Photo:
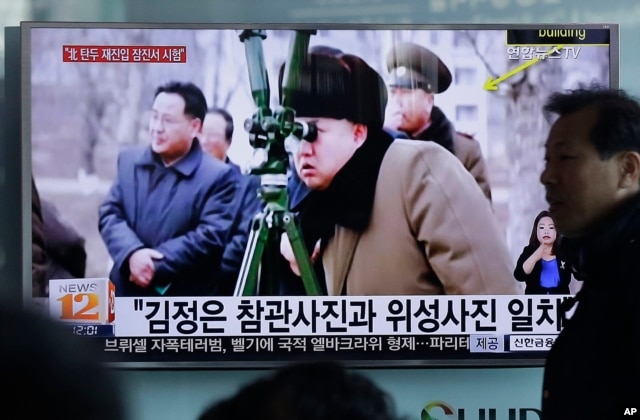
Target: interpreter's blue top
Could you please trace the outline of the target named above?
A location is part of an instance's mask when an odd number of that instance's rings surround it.
[[[555,259],[549,261],[541,260],[542,264],[542,269],[540,277],[540,283],[541,287],[546,288],[554,288],[558,286],[560,280],[560,276],[557,264]]]

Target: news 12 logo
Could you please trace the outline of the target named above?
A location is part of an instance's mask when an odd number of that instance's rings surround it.
[[[58,279],[49,281],[49,312],[51,317],[56,320],[77,324],[109,324],[115,320],[115,286],[108,278],[89,278],[87,279]]]
[[[477,411],[473,410],[466,410],[463,408],[456,409],[448,403],[441,401],[431,401],[425,405],[421,413],[421,420],[500,420],[504,419],[509,420],[538,420],[542,418],[540,410],[532,408],[510,408],[502,410],[494,408],[478,408]]]

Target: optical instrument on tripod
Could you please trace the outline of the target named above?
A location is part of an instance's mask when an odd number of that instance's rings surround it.
[[[286,106],[286,94],[294,78],[299,77],[307,54],[310,36],[316,31],[298,30],[291,44],[283,78],[283,95],[280,106],[273,111],[269,106],[270,92],[262,45],[266,31],[249,29],[239,32],[240,41],[244,43],[252,95],[257,109],[251,118],[245,121],[244,128],[249,134],[249,141],[254,150],[254,156],[251,173],[261,176],[261,184],[258,193],[265,204],[263,210],[254,217],[251,224],[248,241],[233,296],[279,295],[279,283],[282,277],[280,269],[283,265],[280,250],[281,234],[286,233],[299,269],[302,282],[307,295],[320,295],[322,292],[295,216],[288,208],[287,179],[287,170],[289,166],[289,155],[284,141],[291,136],[301,140],[314,141],[317,134],[315,125],[295,121],[295,110]]]

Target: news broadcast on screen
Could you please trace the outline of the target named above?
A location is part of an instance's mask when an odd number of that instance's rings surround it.
[[[23,22],[21,26],[23,179],[25,205],[32,204],[32,215],[24,212],[23,231],[35,240],[24,244],[26,300],[70,328],[69,332],[97,342],[116,367],[230,367],[251,364],[263,367],[300,359],[340,360],[357,365],[541,365],[564,322],[562,305],[580,290],[581,282],[554,249],[558,240],[539,177],[544,165],[544,143],[551,123],[541,110],[550,93],[594,85],[619,87],[619,27],[613,24],[539,25],[187,25]]]

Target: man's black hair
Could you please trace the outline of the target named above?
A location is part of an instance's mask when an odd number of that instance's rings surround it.
[[[274,420],[396,420],[394,404],[389,395],[363,374],[348,371],[338,363],[326,362],[308,362],[290,365],[267,377],[261,378],[242,388],[236,395],[212,405],[204,411],[198,420],[226,420],[249,419]]]
[[[544,113],[547,118],[554,114],[561,116],[571,114],[593,106],[598,111],[597,119],[590,134],[590,140],[595,147],[601,159],[607,159],[622,151],[633,151],[640,152],[640,105],[637,99],[620,89],[614,89],[595,85],[588,88],[580,88],[563,92],[556,92],[549,97],[543,108]]]
[[[206,100],[203,93],[199,87],[190,82],[169,81],[156,89],[154,96],[155,99],[160,93],[171,93],[180,95],[185,100],[185,105],[184,114],[200,119],[203,123],[206,114],[207,106]]]
[[[219,115],[224,119],[225,123],[225,138],[230,145],[231,143],[234,130],[234,125],[232,117],[228,111],[223,108],[215,107],[208,110],[207,113],[215,114]]]
[[[71,334],[70,328],[55,322],[46,316],[5,301],[0,301],[0,377],[5,385],[0,395],[0,406],[5,418],[62,418],[72,420],[119,420],[127,418],[127,408],[120,382],[111,370],[102,365],[102,350],[93,342]]]

